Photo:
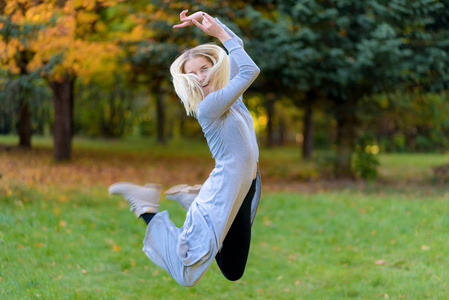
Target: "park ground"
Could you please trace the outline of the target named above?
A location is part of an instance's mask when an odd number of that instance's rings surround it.
[[[432,178],[432,167],[449,162],[448,154],[380,154],[379,180],[371,182],[359,181],[352,182],[321,179],[314,163],[301,161],[298,148],[261,149],[260,161],[264,190],[257,218],[254,225],[251,250],[246,272],[238,282],[227,282],[214,264],[197,286],[190,288],[181,287],[164,271],[149,261],[141,250],[145,224],[129,212],[125,200],[107,195],[107,188],[111,183],[124,180],[137,183],[160,182],[165,188],[178,183],[202,183],[214,165],[204,142],[174,141],[163,147],[145,139],[105,140],[75,139],[72,162],[56,163],[52,160],[51,140],[47,138],[33,139],[34,150],[26,151],[9,146],[18,143],[15,136],[0,137],[0,257],[0,299],[7,299],[446,299],[449,294],[449,243],[448,239],[449,217],[449,186]],[[161,210],[168,209],[175,224],[181,226],[185,213],[177,203],[161,200]]]

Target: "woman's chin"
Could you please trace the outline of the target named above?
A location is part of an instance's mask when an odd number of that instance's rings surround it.
[[[209,87],[207,86],[205,87],[203,87],[203,92],[204,96],[207,96],[210,92]]]

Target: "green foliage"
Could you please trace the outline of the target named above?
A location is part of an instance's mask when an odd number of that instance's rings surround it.
[[[30,48],[31,43],[46,26],[54,25],[56,16],[52,16],[47,22],[34,24],[34,23],[27,22],[20,24],[13,21],[11,16],[7,15],[0,15],[0,42],[5,42],[6,49],[0,52],[0,88],[0,133],[7,134],[11,132],[15,132],[15,128],[18,122],[18,113],[20,103],[26,104],[30,106],[32,113],[31,120],[32,132],[42,134],[45,127],[49,126],[50,113],[49,102],[51,98],[51,94],[44,78],[54,67],[61,59],[61,55],[56,55],[45,64],[32,71],[28,70],[28,64],[33,58],[35,54]],[[12,57],[6,50],[12,40],[19,40],[22,46],[20,51],[16,51]]]
[[[449,146],[449,120],[447,117],[449,110],[448,93],[430,94],[422,94],[418,91],[414,93],[405,93],[401,91],[388,94],[381,94],[362,101],[358,116],[362,122],[359,128],[359,135],[368,135],[379,144],[383,151],[394,152],[444,152]]]
[[[355,151],[353,160],[354,162],[354,168],[355,174],[364,179],[371,180],[377,179],[378,175],[377,168],[380,165],[377,154],[378,152],[378,145],[368,146],[365,147],[357,146]]]
[[[334,168],[334,166],[338,158],[336,152],[334,151],[319,151],[317,156],[315,159],[321,176],[325,177],[323,178],[331,179],[335,177]]]
[[[22,99],[29,105],[32,111],[31,125],[33,133],[44,134],[44,128],[51,126],[51,110],[50,106],[51,100],[51,94],[46,83],[35,71],[31,73],[23,75],[0,75],[0,103],[3,103],[0,107],[0,133],[7,134],[15,131],[15,126],[19,120],[18,119],[19,104]]]
[[[247,16],[250,20],[251,38],[255,56],[260,63],[262,74],[270,84],[262,84],[268,89],[279,86],[278,90],[310,91],[317,90],[324,102],[324,107],[335,115],[341,131],[356,130],[347,123],[357,123],[353,115],[360,115],[360,111],[369,106],[366,101],[359,105],[365,97],[370,97],[379,93],[397,90],[401,86],[406,90],[417,85],[421,86],[424,91],[443,90],[447,85],[449,62],[449,45],[448,40],[449,32],[445,26],[449,17],[448,3],[434,0],[410,1],[397,0],[389,1],[376,0],[368,1],[349,0],[341,1],[337,0],[319,1],[310,0],[290,1],[276,1],[278,12],[272,14],[259,10],[248,8]],[[415,139],[421,146],[432,144],[426,132]],[[337,147],[341,144],[355,144],[356,135],[350,132],[343,135],[352,141],[337,141]],[[269,53],[271,59],[263,59]],[[293,97],[299,98],[297,93],[292,93]],[[431,135],[437,136],[436,129]]]
[[[91,136],[119,137],[126,133],[130,134],[133,120],[138,112],[136,108],[144,95],[141,90],[135,90],[127,85],[126,74],[122,76],[117,75],[114,82],[110,83],[103,83],[93,82],[85,84],[79,80],[77,84],[77,101],[75,104],[75,132],[82,135]]]
[[[449,164],[443,164],[445,165],[438,166],[433,168],[434,181],[440,183],[440,184],[449,183]]]

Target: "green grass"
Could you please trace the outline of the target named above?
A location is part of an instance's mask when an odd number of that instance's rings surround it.
[[[250,256],[245,276],[237,283],[227,282],[214,264],[199,284],[192,288],[181,287],[164,271],[149,261],[141,250],[145,226],[141,220],[136,220],[121,199],[105,195],[104,189],[94,188],[87,193],[71,193],[67,201],[56,190],[48,195],[40,195],[33,190],[16,187],[0,190],[2,210],[0,214],[0,299],[188,299],[193,297],[199,299],[372,299],[389,295],[390,299],[444,299],[449,293],[449,269],[447,229],[449,225],[449,193],[440,191],[429,197],[391,192],[385,195],[347,190],[306,195],[278,193],[264,195],[254,229]],[[162,209],[168,209],[176,224],[181,225],[185,214],[180,207],[168,201],[161,201]]]
[[[379,175],[385,178],[392,178],[402,180],[408,180],[413,181],[425,179],[431,179],[433,175],[432,168],[441,165],[449,163],[449,153],[443,154],[422,154],[418,153],[408,154],[400,154],[397,153],[393,154],[386,154],[380,155],[380,162]]]
[[[449,294],[449,242],[447,230],[449,226],[449,191],[448,186],[408,184],[409,179],[427,181],[431,166],[448,162],[448,155],[400,154],[382,154],[380,158],[382,166],[380,171],[384,179],[402,181],[400,186],[377,183],[369,183],[362,187],[350,185],[335,188],[296,193],[264,192],[254,227],[250,255],[244,278],[236,282],[227,281],[214,264],[197,286],[190,288],[181,287],[163,270],[151,262],[141,250],[145,227],[143,221],[136,219],[121,198],[106,195],[107,186],[62,189],[58,186],[50,186],[45,189],[8,179],[6,173],[0,184],[0,299],[387,299],[446,299]],[[118,152],[150,153],[162,157],[210,156],[203,143],[173,142],[164,147],[156,145],[154,141],[141,139],[109,140],[74,139],[75,151],[94,151],[106,156]],[[304,168],[295,148],[261,150],[261,165],[280,165],[279,170],[288,172],[289,165]],[[186,215],[178,204],[162,200],[161,210],[167,209],[176,224],[181,226]],[[43,148],[51,147],[51,140],[43,138],[32,140],[35,146]],[[15,137],[0,137],[0,143],[16,143]],[[14,160],[21,156],[10,155]],[[412,175],[404,175],[407,169]]]

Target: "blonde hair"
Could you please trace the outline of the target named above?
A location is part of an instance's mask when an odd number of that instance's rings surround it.
[[[173,79],[173,83],[176,93],[181,100],[185,107],[187,114],[197,118],[199,103],[204,99],[204,95],[201,84],[200,84],[197,76],[193,74],[185,74],[184,66],[189,59],[194,57],[203,56],[211,62],[213,66],[209,71],[207,76],[204,82],[209,82],[211,91],[215,91],[224,88],[230,80],[230,65],[228,56],[222,47],[212,44],[203,44],[187,50],[182,53],[172,64],[170,68],[170,72]]]

